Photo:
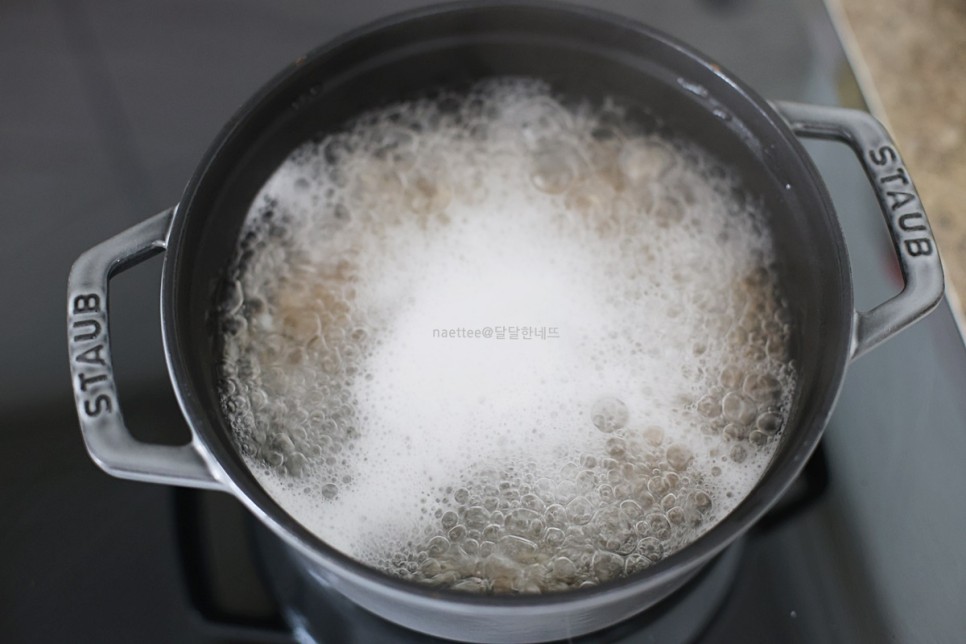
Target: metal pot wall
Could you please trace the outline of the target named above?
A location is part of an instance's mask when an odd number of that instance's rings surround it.
[[[294,549],[308,571],[367,609],[397,623],[430,634],[466,641],[542,641],[588,633],[629,617],[669,595],[763,515],[798,474],[821,437],[849,362],[927,313],[944,293],[941,265],[922,206],[895,147],[883,127],[867,114],[848,110],[766,102],[718,65],[673,39],[627,20],[590,10],[550,4],[459,3],[397,16],[354,32],[295,61],[248,102],[220,133],[191,179],[178,205],[85,252],[72,267],[68,295],[68,335],[74,392],[83,435],[92,458],[107,472],[124,478],[231,492]],[[642,108],[642,119],[694,141],[737,170],[745,185],[763,201],[782,264],[781,281],[795,317],[793,354],[799,369],[799,386],[776,456],[756,488],[730,515],[698,540],[643,572],[595,588],[542,596],[479,596],[436,590],[391,578],[346,557],[317,538],[279,507],[255,480],[234,448],[215,388],[218,339],[212,334],[209,314],[253,195],[292,149],[310,136],[335,129],[358,112],[440,87],[463,88],[484,77],[503,75],[543,77],[559,94],[591,98],[614,94]],[[181,447],[142,444],[125,428],[113,378],[108,330],[108,283],[112,276],[160,251],[165,253],[161,287],[161,324],[168,369],[193,440]],[[846,246],[826,189],[795,135],[838,140],[852,147],[879,199],[906,284],[901,294],[867,312],[855,312]]]

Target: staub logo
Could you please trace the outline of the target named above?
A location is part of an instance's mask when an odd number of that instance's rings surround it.
[[[934,254],[934,243],[919,200],[906,170],[899,162],[899,155],[891,145],[884,145],[869,151],[869,158],[874,167],[875,180],[882,186],[887,204],[902,236],[900,251],[904,251],[909,257],[930,256]]]
[[[107,325],[106,314],[102,306],[101,297],[97,294],[79,294],[72,299],[70,331],[71,351],[76,379],[75,390],[83,401],[82,407],[85,414],[91,418],[113,411],[114,405],[111,395],[103,390],[103,384],[109,382],[110,374],[107,364],[105,334]]]

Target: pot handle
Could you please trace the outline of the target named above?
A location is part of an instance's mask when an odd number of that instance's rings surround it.
[[[126,427],[120,409],[111,356],[108,321],[108,283],[113,276],[165,250],[167,234],[174,208],[165,211],[103,242],[81,255],[71,269],[68,285],[68,342],[73,392],[83,437],[90,456],[106,472],[120,478],[209,489],[223,489],[201,456],[194,441],[182,446],[154,445],[136,440]]]
[[[937,305],[944,293],[944,277],[937,247],[917,192],[894,143],[884,126],[870,114],[857,110],[782,102],[774,102],[775,106],[796,135],[805,137],[838,141],[848,144],[856,154],[862,165],[876,195],[893,243],[904,282],[903,290],[891,299],[867,311],[854,313],[851,358],[855,359],[927,314]]]

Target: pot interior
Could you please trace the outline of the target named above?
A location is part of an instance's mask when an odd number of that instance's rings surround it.
[[[847,359],[852,311],[851,283],[842,236],[825,191],[800,145],[763,101],[717,67],[664,36],[638,26],[591,11],[545,7],[462,6],[425,11],[415,17],[393,19],[349,36],[296,62],[253,98],[227,126],[188,185],[173,224],[164,270],[163,323],[174,384],[193,429],[244,495],[291,535],[329,563],[354,568],[357,574],[381,576],[337,553],[306,531],[264,492],[235,451],[214,385],[220,346],[212,325],[214,306],[242,224],[255,194],[291,151],[308,138],[337,130],[358,113],[443,88],[460,90],[493,75],[542,78],[560,96],[593,101],[610,95],[633,107],[633,117],[645,129],[693,141],[738,173],[746,188],[762,201],[779,251],[781,282],[796,323],[791,350],[799,371],[799,387],[778,451],[760,484],[730,516],[697,541],[641,574],[612,584],[632,583],[637,576],[657,575],[694,557],[710,556],[755,520],[793,479],[818,441],[841,381]]]

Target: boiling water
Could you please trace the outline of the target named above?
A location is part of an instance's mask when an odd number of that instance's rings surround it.
[[[236,443],[258,480],[287,512],[334,548],[393,575],[455,589],[489,592],[540,592],[592,585],[641,570],[696,539],[731,511],[755,485],[775,449],[794,388],[787,313],[776,287],[772,245],[757,208],[731,174],[698,149],[637,131],[617,105],[566,107],[536,81],[504,80],[482,84],[467,94],[401,104],[363,116],[346,131],[298,147],[265,184],[251,206],[221,311],[224,348],[220,388]]]

